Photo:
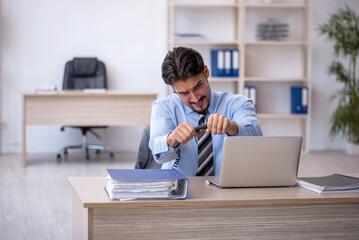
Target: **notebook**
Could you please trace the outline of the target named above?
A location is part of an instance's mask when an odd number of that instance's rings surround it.
[[[302,137],[270,137],[256,136],[244,137],[235,136],[231,137],[226,137],[224,140],[220,176],[213,179],[208,179],[206,183],[211,183],[221,187],[263,187],[286,186],[294,186],[296,182],[302,143]]]

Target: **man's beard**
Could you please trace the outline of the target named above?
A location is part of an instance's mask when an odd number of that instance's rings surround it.
[[[205,109],[201,111],[196,111],[192,106],[192,110],[193,110],[198,113],[200,114],[204,114],[205,115],[209,106],[209,103],[207,103],[207,105],[206,109]],[[207,96],[203,96],[199,99],[198,103],[199,102],[203,101],[206,97]]]

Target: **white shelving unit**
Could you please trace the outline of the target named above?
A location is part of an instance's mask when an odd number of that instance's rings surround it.
[[[311,38],[310,34],[311,24],[311,0],[187,0],[167,0],[168,16],[168,49],[178,46],[185,46],[194,48],[202,54],[206,65],[211,66],[210,49],[239,49],[240,72],[239,77],[211,77],[209,81],[214,89],[230,91],[236,93],[243,94],[246,85],[257,86],[257,100],[256,109],[265,135],[300,135],[304,137],[303,151],[307,152],[309,147],[311,105],[310,97],[311,89]],[[276,18],[280,22],[289,24],[288,36],[285,40],[277,41],[258,41],[256,37],[256,25],[264,22],[269,18]],[[290,86],[307,86],[309,90],[308,109],[308,114],[291,114],[290,107],[291,98],[290,93]],[[178,39],[174,37],[175,33],[189,34],[194,33],[203,35],[203,39]]]

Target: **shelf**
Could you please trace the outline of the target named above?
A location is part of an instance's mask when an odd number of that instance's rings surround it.
[[[293,1],[282,0],[271,3],[266,3],[262,0],[168,0],[168,11],[169,29],[167,37],[168,47],[181,46],[193,47],[202,53],[207,65],[212,65],[211,49],[240,49],[238,58],[240,73],[238,77],[211,77],[207,80],[212,84],[213,88],[219,91],[231,91],[236,94],[246,94],[245,86],[254,86],[256,93],[251,92],[247,95],[256,96],[255,100],[258,118],[263,121],[263,126],[269,133],[291,134],[302,135],[304,140],[303,147],[305,151],[309,151],[310,133],[310,125],[311,111],[306,114],[291,114],[291,86],[304,86],[308,88],[308,106],[311,107],[310,99],[311,87],[311,43],[310,38],[311,20],[311,0]],[[256,33],[257,25],[269,17],[275,17],[282,22],[287,23],[290,27],[287,38],[279,41],[266,41],[258,40]],[[195,33],[202,34],[203,38],[175,38],[174,33]]]
[[[238,82],[239,80],[239,78],[237,77],[210,77],[209,80],[211,82]]]
[[[307,119],[308,117],[308,115],[306,114],[296,114],[274,113],[257,113],[259,119]]]
[[[213,40],[209,40],[205,39],[203,40],[175,40],[173,41],[173,45],[209,45],[238,45],[240,44],[239,41],[231,41]]]
[[[305,9],[310,7],[306,4],[248,4],[244,6],[247,8],[300,8]]]
[[[173,0],[169,1],[169,6],[178,7],[199,8],[203,8],[222,7],[239,7],[238,0],[194,0],[196,1],[190,0]]]
[[[308,45],[308,42],[304,41],[254,41],[252,42],[245,42],[245,45],[250,45],[261,46],[259,45],[266,46],[304,46]]]
[[[175,7],[192,8],[201,8],[224,7],[231,7],[231,8],[235,7],[239,7],[239,5],[234,3],[227,3],[229,4],[223,3],[214,3],[210,4],[200,3],[174,3],[173,6]]]
[[[245,82],[302,82],[306,83],[309,81],[305,78],[301,78],[285,77],[246,77],[242,80]]]

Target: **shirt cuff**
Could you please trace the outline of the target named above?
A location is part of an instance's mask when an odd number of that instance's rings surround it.
[[[168,134],[165,135],[160,137],[155,142],[156,149],[153,154],[156,161],[160,163],[162,163],[170,161],[177,158],[177,151],[180,146],[179,144],[176,148],[169,147],[167,143],[167,138]]]
[[[234,136],[244,136],[245,134],[245,128],[243,124],[236,122],[235,123],[237,124],[238,130],[237,134]]]

